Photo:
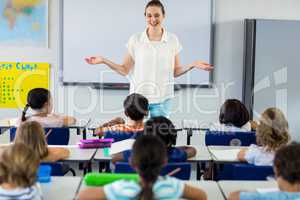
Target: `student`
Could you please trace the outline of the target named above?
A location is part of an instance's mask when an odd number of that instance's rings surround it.
[[[291,145],[284,146],[277,151],[275,156],[274,163],[274,170],[276,178],[277,183],[280,191],[276,192],[258,193],[260,192],[234,192],[229,195],[229,200],[299,200],[300,198],[300,143],[293,143]]]
[[[105,135],[105,132],[110,131],[116,132],[117,134],[122,133],[129,133],[133,134],[137,132],[140,132],[144,130],[144,122],[143,124],[144,117],[148,115],[148,100],[143,96],[139,94],[135,93],[133,93],[126,97],[126,98],[123,103],[124,111],[125,115],[128,119],[126,123],[119,118],[117,118],[103,125],[96,130],[96,135]]]
[[[0,163],[0,200],[6,200],[10,199],[19,200],[27,199],[34,200],[41,200],[42,198],[41,192],[39,188],[36,184],[37,173],[40,161],[39,159],[32,149],[23,144],[15,144],[7,147],[3,152],[1,156]]]
[[[219,123],[221,124],[217,124],[213,127],[211,127],[211,130],[226,131],[251,131],[251,124],[249,120],[249,113],[247,109],[243,103],[236,99],[227,99],[221,107],[220,109],[219,118]]]
[[[195,156],[196,154],[196,150],[194,147],[182,146],[178,147],[174,147],[175,143],[176,145],[177,132],[174,125],[173,124],[168,118],[161,116],[157,117],[154,117],[148,120],[145,124],[144,135],[154,135],[159,137],[164,143],[167,150],[168,158],[168,162],[186,162],[187,159]],[[129,150],[113,155],[112,161],[114,162],[121,161],[128,161],[131,155],[132,150]]]
[[[253,144],[248,148],[242,149],[238,154],[238,159],[241,161],[245,161],[252,164],[259,165],[272,165],[275,153],[278,148],[287,144],[289,140],[290,136],[289,137],[288,123],[283,113],[279,109],[275,108],[268,108],[262,113],[256,133],[256,139],[258,146]]]
[[[53,101],[49,90],[42,88],[37,88],[30,90],[27,97],[27,103],[22,113],[22,117],[21,120],[23,122],[28,120],[29,121],[37,121],[44,127],[58,127],[67,126],[75,124],[76,120],[74,117],[64,116],[53,113]],[[27,113],[28,108],[31,108],[33,114],[29,116],[26,116],[26,111]],[[19,121],[18,126],[20,123]]]
[[[204,191],[183,183],[184,182],[172,177],[166,176],[163,177],[159,176],[161,170],[167,162],[167,154],[165,146],[159,138],[151,135],[138,137],[133,146],[133,155],[131,161],[131,166],[136,170],[141,180],[138,182],[122,180],[116,181],[111,184],[96,188],[88,188],[80,192],[77,198],[80,199],[88,199],[92,200],[103,199],[141,199],[145,200],[160,199],[177,199],[181,198],[190,199],[197,199],[202,200],[206,199],[206,195]]]
[[[16,132],[16,136],[14,140],[14,143],[22,143],[33,149],[41,160],[44,162],[54,162],[68,158],[70,153],[68,149],[63,148],[59,147],[48,147],[44,130],[40,124],[38,122],[34,121],[29,121],[23,123],[18,127]]]

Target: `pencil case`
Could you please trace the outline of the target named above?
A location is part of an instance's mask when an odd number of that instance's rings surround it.
[[[107,138],[103,139],[82,139],[81,138],[80,143],[87,144],[102,143],[113,143],[114,141],[114,139],[112,138]]]
[[[85,174],[84,181],[87,186],[102,186],[113,182],[119,180],[130,180],[138,182],[139,181],[139,177],[138,174],[126,173],[92,173]]]
[[[111,143],[78,143],[79,148],[83,149],[88,148],[104,148],[111,147]]]

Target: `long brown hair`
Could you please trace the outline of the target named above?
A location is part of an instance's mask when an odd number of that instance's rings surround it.
[[[164,144],[157,136],[149,135],[145,135],[138,137],[133,146],[133,151],[132,158],[131,162],[133,167],[136,169],[142,180],[142,189],[137,199],[148,200],[154,200],[154,194],[152,190],[153,185],[156,181],[159,175],[162,168],[167,161],[167,154],[166,149]]]
[[[267,147],[269,151],[270,150],[274,151],[276,150],[282,146],[287,144],[290,138],[289,134],[289,130],[288,123],[282,111],[276,108],[268,108],[263,112],[259,121],[259,126],[258,124],[256,134],[257,142],[259,145]]]
[[[1,156],[0,167],[0,177],[1,183],[7,183],[15,185],[23,188],[33,186],[36,181],[37,171],[39,166],[40,160],[33,150],[25,145],[26,144],[18,143],[8,146],[4,151]]]
[[[48,154],[48,150],[47,143],[44,130],[40,124],[38,122],[34,121],[26,121],[28,122],[23,122],[17,129],[15,138],[14,143],[22,143],[32,148],[37,154],[40,159],[41,159],[45,158]]]

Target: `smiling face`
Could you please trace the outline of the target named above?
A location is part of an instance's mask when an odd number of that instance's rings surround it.
[[[164,15],[162,10],[161,7],[157,6],[150,6],[146,8],[145,12],[145,16],[147,23],[148,27],[155,28],[160,28],[163,20],[165,16]]]

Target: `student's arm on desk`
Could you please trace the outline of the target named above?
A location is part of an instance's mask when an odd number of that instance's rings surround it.
[[[76,122],[76,118],[69,116],[64,116],[63,119],[63,126],[67,126],[74,125]]]
[[[60,120],[62,120],[62,125],[65,126],[70,126],[75,124],[77,120],[75,120],[77,119],[71,116],[65,116],[54,113],[50,114],[54,117],[55,117]]]
[[[104,191],[102,187],[96,187],[92,188],[88,188],[81,191],[79,193],[76,198],[76,200],[105,200],[106,198]]]
[[[236,192],[231,192],[229,195],[228,200],[239,200],[240,198],[240,191],[234,191]]]
[[[55,162],[59,160],[63,160],[69,157],[70,153],[70,151],[68,149],[59,147],[48,147],[48,155],[42,160],[45,162]]]
[[[237,157],[238,160],[243,162],[247,162],[246,158],[245,157],[246,153],[248,149],[247,148],[243,148],[238,152]]]
[[[176,148],[180,149],[186,152],[187,154],[187,158],[190,158],[196,156],[197,151],[194,147],[188,146],[179,146],[177,147],[176,145]]]
[[[112,162],[114,165],[117,161],[118,162],[124,161],[123,152],[118,152],[120,153],[113,154],[112,157]]]
[[[183,192],[183,196],[181,196],[185,199],[200,200],[206,200],[207,198],[207,196],[205,192],[201,189],[191,186],[187,184],[185,184]]]
[[[102,137],[103,136],[105,131],[111,131],[109,130],[113,131],[113,126],[116,125],[121,124],[125,124],[125,120],[124,119],[120,117],[117,117],[113,119],[105,123],[104,123],[95,130],[95,135]]]

